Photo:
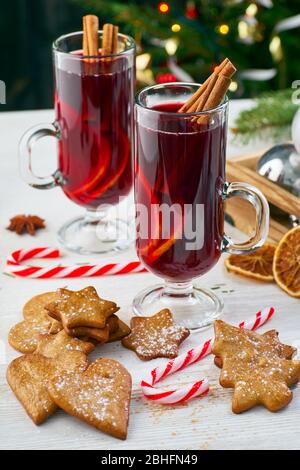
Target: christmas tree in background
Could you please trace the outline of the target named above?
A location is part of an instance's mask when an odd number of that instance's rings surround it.
[[[299,55],[299,29],[300,23],[299,0],[259,0],[253,1],[231,0],[190,0],[158,2],[154,1],[147,4],[143,1],[73,0],[81,5],[87,12],[98,14],[101,24],[107,21],[118,23],[122,31],[133,36],[137,43],[137,76],[139,88],[148,84],[177,80],[201,82],[209,75],[217,63],[227,56],[234,62],[239,71],[235,80],[230,86],[234,97],[243,97],[256,96],[258,92],[290,87],[293,80],[300,78],[300,62],[294,59]]]

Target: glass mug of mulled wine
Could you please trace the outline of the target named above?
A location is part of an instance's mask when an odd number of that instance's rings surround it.
[[[221,314],[223,302],[214,292],[194,285],[193,281],[207,272],[217,263],[222,252],[242,254],[253,251],[262,245],[267,238],[269,213],[268,203],[259,190],[247,184],[234,182],[229,184],[225,179],[225,167],[228,101],[227,97],[217,108],[206,111],[186,114],[177,110],[194,94],[200,85],[187,83],[170,83],[145,88],[137,95],[135,114],[136,124],[135,181],[136,225],[137,229],[136,246],[139,258],[150,272],[164,279],[164,283],[147,288],[136,296],[133,303],[134,313],[138,315],[150,315],[163,308],[170,308],[177,322],[192,329],[207,327]],[[249,201],[256,209],[256,230],[254,235],[245,243],[234,243],[224,232],[224,201],[234,196],[239,196]]]
[[[83,32],[76,32],[59,37],[53,44],[53,57],[55,77],[55,123],[47,125],[39,125],[27,131],[20,141],[20,151],[21,173],[24,180],[34,188],[47,189],[60,186],[68,198],[77,204],[86,208],[86,215],[66,223],[59,231],[58,236],[61,244],[74,251],[84,253],[100,253],[127,248],[132,241],[131,231],[126,220],[112,218],[110,209],[131,192],[133,184],[133,116],[135,73],[135,41],[127,35],[118,34],[117,53],[105,55],[90,56],[82,55]],[[58,141],[58,170],[49,177],[37,177],[32,168],[32,151],[36,141],[45,136],[55,136]],[[103,32],[99,31],[99,43],[101,44]]]

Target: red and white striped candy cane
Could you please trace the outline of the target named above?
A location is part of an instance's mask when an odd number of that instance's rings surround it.
[[[140,386],[145,397],[158,403],[165,404],[176,404],[184,402],[196,397],[206,395],[209,391],[209,381],[205,378],[194,383],[192,385],[167,391],[154,386],[166,377],[185,368],[190,365],[198,362],[211,353],[213,341],[213,339],[209,339],[203,344],[190,350],[174,359],[170,360],[165,364],[157,367],[150,372],[150,378],[142,380]],[[273,307],[266,308],[256,313],[254,317],[240,323],[239,328],[244,328],[253,331],[260,327],[270,320],[275,311]]]
[[[145,272],[146,270],[142,264],[138,261],[136,261],[125,263],[111,263],[103,265],[93,265],[89,264],[83,265],[63,266],[59,265],[47,267],[30,266],[22,263],[31,259],[50,258],[58,258],[62,256],[60,252],[57,248],[42,247],[38,248],[19,250],[13,252],[7,260],[7,271],[13,275],[25,278],[45,279],[46,278],[64,278],[87,277],[93,277],[105,275],[115,275]]]

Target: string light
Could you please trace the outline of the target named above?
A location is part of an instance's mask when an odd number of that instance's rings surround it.
[[[232,81],[229,86],[229,90],[233,92],[237,91],[238,87],[238,83],[236,81]]]
[[[165,3],[166,2],[161,2],[160,4],[159,2],[158,8],[159,12],[165,14],[169,12],[170,8],[169,4]]]
[[[269,45],[269,49],[271,54],[272,54],[273,58],[276,62],[280,62],[281,61],[283,57],[283,53],[282,49],[281,40],[279,36],[274,36],[271,41]]]
[[[151,55],[148,53],[145,53],[137,55],[136,60],[136,75],[137,81],[143,84],[144,85],[151,85],[155,82],[152,70],[148,68],[151,60]]]
[[[249,34],[249,29],[248,25],[245,21],[241,20],[238,24],[238,32],[239,36],[241,39],[245,39],[248,38]]]
[[[180,31],[181,30],[181,26],[178,24],[173,24],[171,28],[172,32],[176,33]]]
[[[165,48],[168,55],[171,56],[175,55],[176,52],[179,44],[178,40],[175,38],[170,38],[165,41]]]
[[[230,29],[228,24],[223,24],[221,25],[220,25],[218,29],[220,34],[225,35],[227,35],[228,34]]]
[[[246,14],[249,16],[255,16],[257,14],[258,10],[258,8],[256,4],[252,3],[247,7],[246,12]]]
[[[136,56],[136,66],[137,70],[145,70],[149,64],[151,59],[151,55],[148,53],[144,53]]]

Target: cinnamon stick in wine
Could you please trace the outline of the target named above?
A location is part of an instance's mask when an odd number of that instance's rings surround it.
[[[199,98],[206,89],[211,79],[212,75],[220,73],[222,71],[229,61],[229,59],[225,58],[220,65],[216,67],[213,73],[189,99],[184,104],[179,110],[180,113],[194,112],[195,111],[190,111],[190,109]]]
[[[214,71],[211,75],[186,103],[180,108],[178,112],[188,113],[199,112],[215,108],[221,103],[228,89],[231,82],[231,78],[237,70],[227,57]],[[192,119],[193,122],[197,121],[198,123],[205,122],[206,120],[205,116],[194,116]]]
[[[93,15],[87,15],[83,17],[83,56],[97,56],[99,48],[98,43],[98,39],[99,21],[97,16]],[[93,62],[93,59],[86,59],[90,62]]]
[[[105,24],[103,27],[102,48],[102,54],[105,55],[109,55],[114,54],[118,52],[118,30],[119,30],[118,26],[117,26],[110,24]]]
[[[218,77],[214,72],[210,78],[207,85],[205,89],[200,96],[193,106],[190,108],[189,112],[198,112],[202,110],[206,103],[217,81]]]

